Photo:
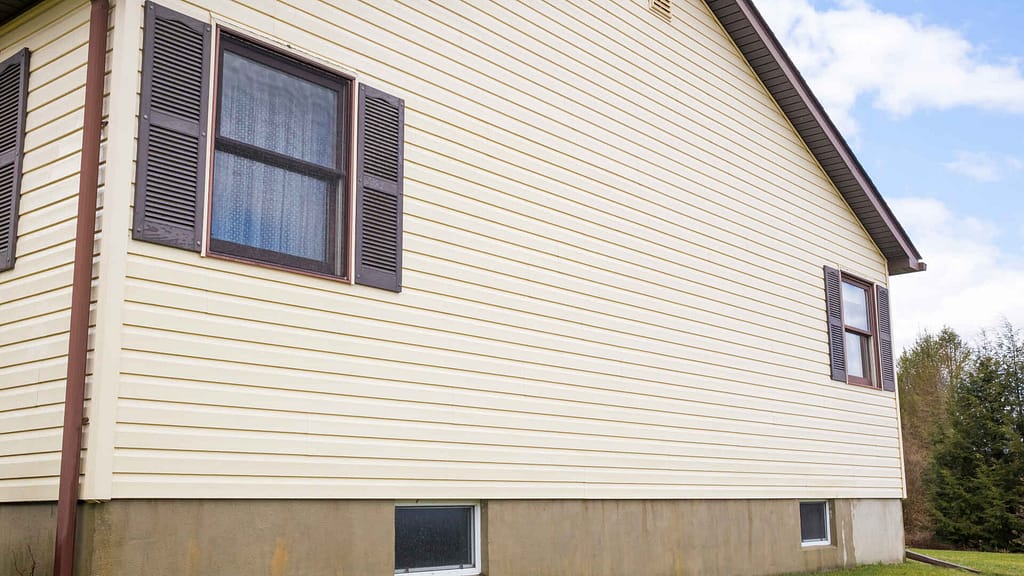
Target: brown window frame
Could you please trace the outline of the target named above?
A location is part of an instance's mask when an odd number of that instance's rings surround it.
[[[863,289],[866,296],[867,312],[869,328],[867,331],[847,324],[845,301],[842,304],[844,351],[846,358],[847,383],[872,388],[881,389],[880,365],[881,361],[879,350],[879,333],[877,319],[874,285],[870,282],[841,271],[840,276],[840,298],[842,302],[842,284],[848,284]],[[848,332],[869,338],[869,349],[870,353],[869,364],[869,377],[860,377],[851,375],[848,348],[845,344],[845,339]]]
[[[350,221],[350,158],[352,150],[350,135],[352,122],[353,79],[229,30],[219,29],[216,47],[215,93],[213,99],[213,136],[210,148],[211,152],[208,202],[211,224],[214,192],[213,185],[216,169],[216,151],[223,150],[257,162],[286,169],[299,170],[325,182],[327,186],[327,233],[324,261],[319,261],[220,239],[212,238],[212,225],[206,228],[207,255],[344,280],[349,280],[349,250],[352,231]],[[287,74],[331,89],[338,94],[337,103],[336,151],[333,169],[226,137],[221,134],[221,101],[223,77],[223,59],[227,51]]]

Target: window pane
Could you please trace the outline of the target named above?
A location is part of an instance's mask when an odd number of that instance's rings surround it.
[[[219,113],[220,135],[323,166],[334,167],[337,121],[338,94],[330,89],[285,73],[225,50],[223,57],[222,81]]]
[[[395,572],[429,568],[472,566],[474,561],[472,556],[473,526],[473,506],[460,506],[456,507],[397,507],[395,513]]]
[[[868,378],[871,372],[870,367],[870,338],[851,332],[846,332],[846,348],[847,370],[848,375],[863,378]]]
[[[800,502],[800,509],[801,537],[802,542],[828,542],[827,513],[827,502]]]
[[[847,325],[867,331],[869,330],[867,298],[866,290],[860,287],[844,282],[843,285],[843,310],[844,320]]]
[[[325,262],[327,238],[327,185],[324,181],[216,150],[211,221],[211,234],[212,238],[285,254]]]

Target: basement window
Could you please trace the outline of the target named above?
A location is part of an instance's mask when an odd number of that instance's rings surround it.
[[[801,541],[803,547],[831,545],[830,514],[830,503],[826,501],[800,501],[799,505],[800,517]]]
[[[479,505],[474,503],[452,503],[420,504],[398,504],[395,509],[395,574],[404,574],[458,576],[471,576],[480,574],[480,516]]]

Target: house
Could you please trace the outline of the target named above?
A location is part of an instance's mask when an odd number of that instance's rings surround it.
[[[54,574],[169,574],[706,575],[769,574],[902,559],[903,474],[889,314],[888,277],[925,269],[920,255],[749,0],[442,1],[196,0],[127,1],[46,0],[0,2],[0,374],[0,572]]]

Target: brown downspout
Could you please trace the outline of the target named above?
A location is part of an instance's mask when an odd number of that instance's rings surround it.
[[[73,576],[84,404],[84,396],[92,279],[103,106],[104,81],[106,61],[109,0],[92,0],[86,76],[83,133],[71,304],[69,342],[64,416],[53,576]]]

